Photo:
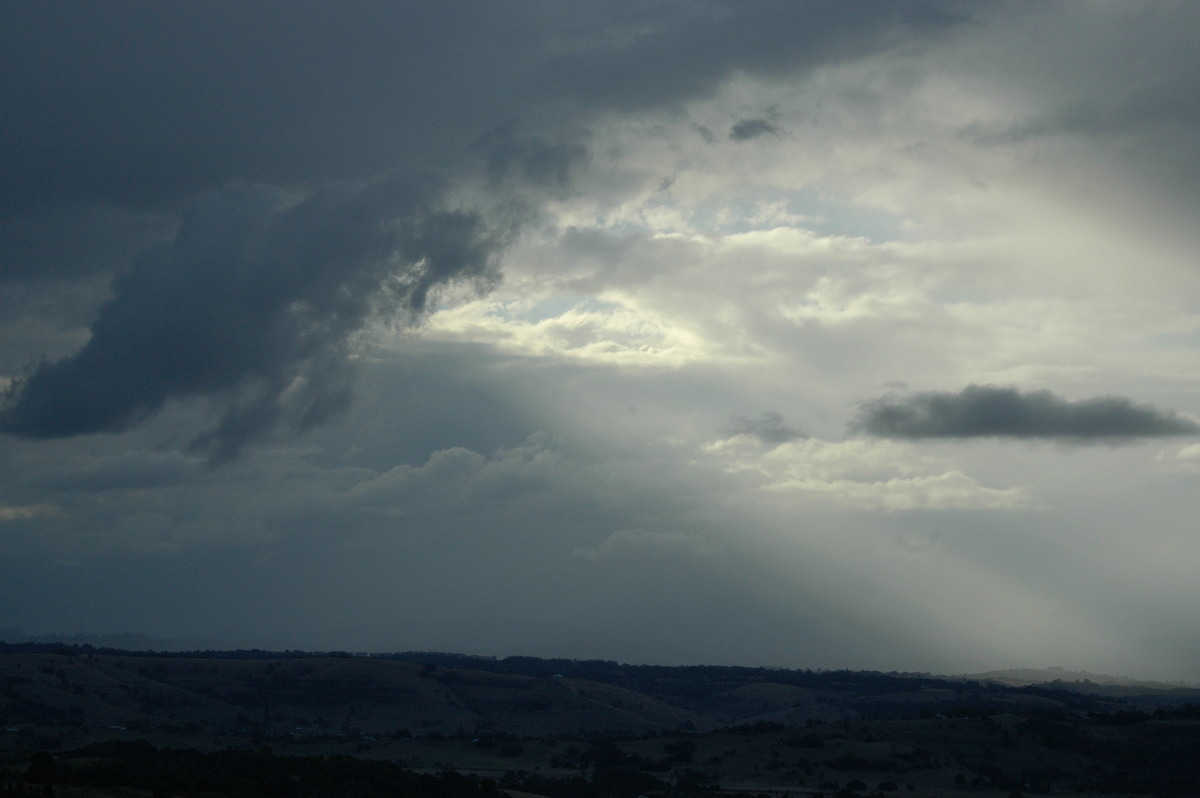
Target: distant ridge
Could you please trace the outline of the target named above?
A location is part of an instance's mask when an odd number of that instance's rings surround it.
[[[525,668],[537,663],[552,669],[555,663],[581,662],[604,663],[613,667],[627,666],[668,667],[594,659],[528,657],[524,656],[499,657],[487,655],[426,651],[361,651],[280,649],[205,639],[169,639],[131,632],[100,634],[54,634],[32,635],[14,627],[1,627],[0,645],[16,645],[90,647],[114,653],[167,653],[234,657],[251,655],[258,657],[355,656],[426,662],[452,667],[481,667],[485,669],[505,669],[502,662],[521,663]],[[1200,684],[1183,681],[1161,681],[1067,669],[1061,665],[1042,668],[1006,668],[966,674],[906,673],[891,672],[892,676],[925,677],[937,679],[983,681],[1013,687],[1053,684],[1158,690],[1200,688]],[[784,667],[729,666],[757,670],[794,670]],[[714,667],[696,663],[689,667]]]
[[[130,632],[103,634],[58,634],[30,635],[19,629],[12,627],[0,628],[0,642],[11,644],[25,644],[83,646],[132,652],[168,652],[201,650],[223,648],[210,640],[190,639],[166,639]]]
[[[1068,684],[1087,684],[1111,687],[1133,687],[1141,689],[1170,689],[1199,686],[1185,681],[1168,682],[1138,679],[1126,676],[1117,676],[1081,671],[1068,670],[1061,666],[1040,669],[1026,668],[1015,668],[995,670],[979,673],[965,674],[960,678],[994,682],[1016,687],[1060,682]]]

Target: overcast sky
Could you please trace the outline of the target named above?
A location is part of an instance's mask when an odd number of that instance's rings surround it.
[[[1200,5],[1189,2],[364,2],[147,2],[8,3],[0,14],[0,389],[0,627],[32,634],[120,633],[264,648],[448,651],[684,663],[960,672],[1055,665],[1133,676],[1200,681],[1200,267]]]

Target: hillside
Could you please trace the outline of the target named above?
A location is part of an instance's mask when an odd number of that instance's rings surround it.
[[[345,756],[397,764],[426,774],[457,769],[538,794],[553,795],[557,787],[537,780],[580,780],[594,788],[617,772],[629,782],[608,794],[640,794],[686,783],[703,792],[803,790],[879,793],[910,784],[924,795],[1007,795],[1014,790],[1056,790],[1084,794],[1195,794],[1200,735],[1199,691],[1157,687],[1144,694],[1126,685],[1119,696],[1088,693],[1065,683],[1021,686],[919,675],[718,667],[667,667],[514,657],[503,660],[417,652],[384,656],[263,652],[138,653],[65,646],[0,646],[0,749],[9,752],[5,774],[24,772],[34,751],[53,751],[77,777],[102,742],[109,758],[154,756],[154,750],[194,750],[198,756],[269,746],[273,757]]]

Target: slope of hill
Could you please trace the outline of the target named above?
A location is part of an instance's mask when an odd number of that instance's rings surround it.
[[[151,654],[66,646],[0,645],[0,753],[0,777],[25,771],[35,750],[56,751],[77,781],[86,779],[100,742],[111,746],[101,758],[151,761],[155,750],[218,752],[269,747],[279,769],[311,767],[281,758],[344,755],[399,764],[430,774],[455,769],[496,780],[511,789],[549,796],[599,797],[679,790],[689,795],[736,791],[804,791],[882,794],[906,784],[923,795],[1006,796],[1016,790],[1108,794],[1200,795],[1200,712],[1192,705],[1197,691],[1155,688],[1145,695],[1125,685],[1121,694],[1099,695],[1054,683],[1022,686],[918,675],[722,667],[666,667],[514,657],[502,660],[418,652],[385,656],[248,651]]]

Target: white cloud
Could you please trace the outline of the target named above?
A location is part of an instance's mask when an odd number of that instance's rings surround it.
[[[787,442],[766,451],[743,435],[710,443],[703,451],[719,459],[725,471],[742,475],[759,491],[777,502],[786,502],[801,506],[807,503],[829,503],[847,508],[874,511],[1009,509],[1030,507],[1034,503],[1025,487],[989,488],[955,468],[893,442],[854,439],[840,442],[829,442],[811,438]]]
[[[950,471],[941,474],[911,478],[893,478],[883,482],[866,483],[847,480],[834,480],[796,479],[780,481],[768,486],[767,490],[780,493],[795,493],[801,498],[826,498],[847,507],[872,510],[897,511],[923,509],[942,510],[1015,508],[1029,505],[1026,491],[1018,488],[1002,489],[986,488],[960,471]]]
[[[513,312],[523,303],[506,304],[493,298],[461,305],[434,313],[425,334],[432,340],[486,343],[507,354],[537,357],[574,359],[621,366],[674,366],[705,358],[706,346],[694,333],[661,317],[618,302],[586,303],[569,308],[552,318],[530,321]]]
[[[58,510],[52,506],[45,505],[11,506],[0,505],[0,522],[32,519],[36,517],[54,513]]]

